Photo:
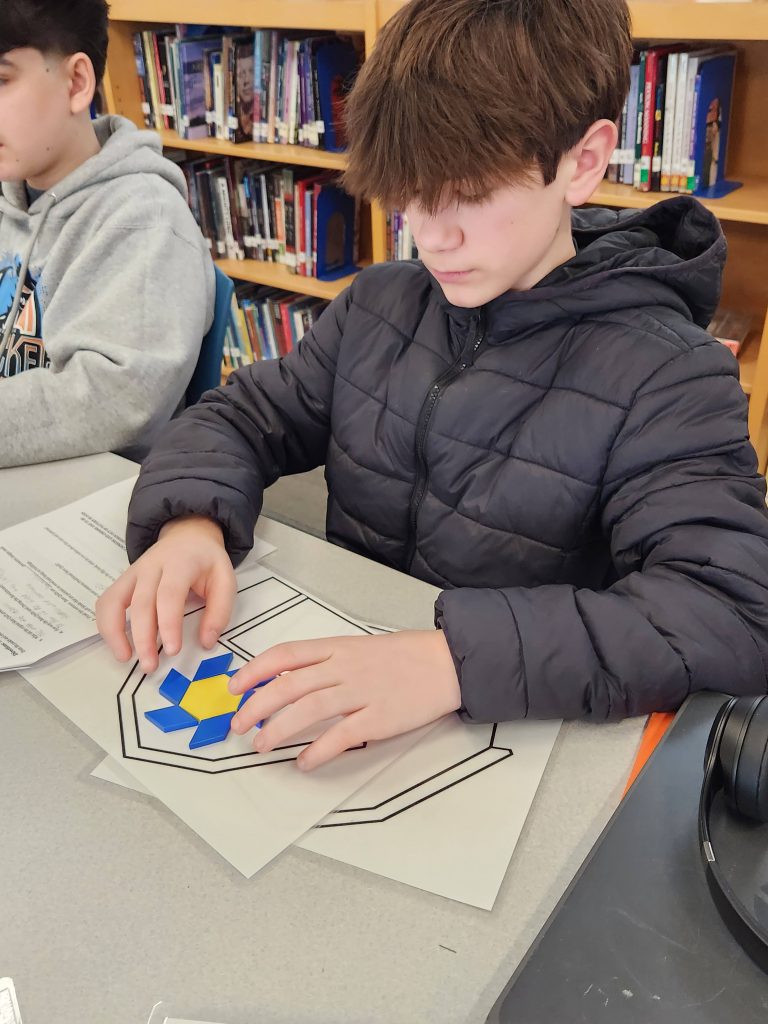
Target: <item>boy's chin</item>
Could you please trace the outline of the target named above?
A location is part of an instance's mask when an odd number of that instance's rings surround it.
[[[438,282],[448,302],[452,305],[462,308],[477,308],[491,301],[498,294],[489,284],[474,280],[471,284],[452,284],[445,282]]]

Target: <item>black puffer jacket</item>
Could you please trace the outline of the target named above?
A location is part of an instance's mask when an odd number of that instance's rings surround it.
[[[677,707],[692,689],[723,689],[738,693],[765,693],[768,658],[768,529],[763,486],[747,436],[745,403],[732,354],[703,331],[718,301],[725,242],[716,219],[693,200],[681,196],[640,213],[587,210],[573,216],[578,255],[529,292],[505,294],[479,310],[452,307],[420,262],[376,266],[363,272],[287,359],[246,367],[175,422],[145,463],[132,501],[128,539],[132,559],[147,548],[169,517],[200,512],[221,522],[235,563],[248,551],[264,488],[281,476],[325,464],[329,490],[328,539],[445,588],[436,605],[437,622],[445,632],[459,673],[466,718],[477,720],[559,716],[604,719]]]

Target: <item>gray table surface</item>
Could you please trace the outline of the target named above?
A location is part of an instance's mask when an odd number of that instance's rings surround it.
[[[493,912],[461,905],[305,851],[290,848],[250,881],[243,878],[158,801],[89,777],[104,753],[15,673],[0,678],[0,974],[14,978],[25,1024],[145,1024],[155,1001],[166,1000],[178,1016],[234,1024],[481,1022],[619,801],[643,724],[637,719],[614,725],[567,724],[561,732]],[[278,549],[264,562],[330,602],[372,622],[431,628],[434,588],[264,518],[257,531]],[[0,470],[0,528],[77,499],[136,470],[131,463],[106,455],[41,466]]]

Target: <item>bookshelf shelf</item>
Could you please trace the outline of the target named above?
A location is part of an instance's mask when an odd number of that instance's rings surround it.
[[[744,180],[743,187],[721,199],[713,200],[699,200],[721,220],[753,224],[768,225],[768,179],[764,180]],[[627,208],[642,209],[649,207],[657,202],[673,198],[675,193],[643,193],[636,190],[630,185],[622,185],[604,181],[589,201],[593,204]]]
[[[210,138],[194,140],[185,140],[171,129],[165,129],[159,132],[164,147],[188,150],[219,156],[228,156],[329,169],[343,170],[346,165],[346,154],[331,152],[306,146],[254,143],[236,144],[222,140]]]
[[[241,260],[217,259],[216,264],[225,274],[236,280],[246,281],[329,300],[333,299],[354,280],[355,274],[333,281],[321,281],[316,278],[300,276],[292,273],[283,265],[255,260]]]
[[[112,0],[110,14],[111,21],[207,24],[211,25],[295,29],[329,29],[337,31],[365,31],[367,0],[256,0],[219,0],[218,4],[206,0]]]
[[[687,0],[629,0],[634,34],[636,38],[660,40],[669,39],[764,40],[768,39],[768,4],[763,0],[739,3],[727,2],[704,3]],[[378,0],[379,24],[383,24],[403,6],[404,0]]]
[[[726,2],[703,3],[675,0],[630,0],[634,36],[638,38],[659,39],[739,40],[743,41],[768,39],[768,5],[761,0],[740,3]]]

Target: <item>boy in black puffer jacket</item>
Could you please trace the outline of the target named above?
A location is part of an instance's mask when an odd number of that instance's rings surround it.
[[[232,568],[248,552],[264,489],[281,476],[325,464],[329,490],[328,539],[444,588],[436,605],[436,630],[282,645],[259,656],[232,680],[236,692],[280,671],[290,673],[252,697],[233,722],[238,733],[284,708],[255,738],[263,752],[321,720],[340,717],[300,758],[302,768],[317,766],[351,745],[408,730],[457,709],[470,721],[559,716],[602,720],[676,707],[694,689],[765,693],[768,658],[768,527],[764,487],[747,434],[745,401],[732,355],[704,331],[718,300],[726,245],[717,220],[692,198],[678,196],[642,212],[578,211],[599,185],[615,144],[632,50],[625,0],[412,0],[387,24],[349,99],[349,190],[406,209],[422,259],[365,270],[288,357],[242,369],[175,423],[145,463],[132,500],[127,544],[134,565],[98,602],[99,627],[118,658],[130,657],[124,612],[131,607],[133,640],[145,671],[155,668],[157,629],[169,654],[180,647],[182,606],[190,588],[207,599],[200,640],[210,646],[227,623],[235,590]]]

